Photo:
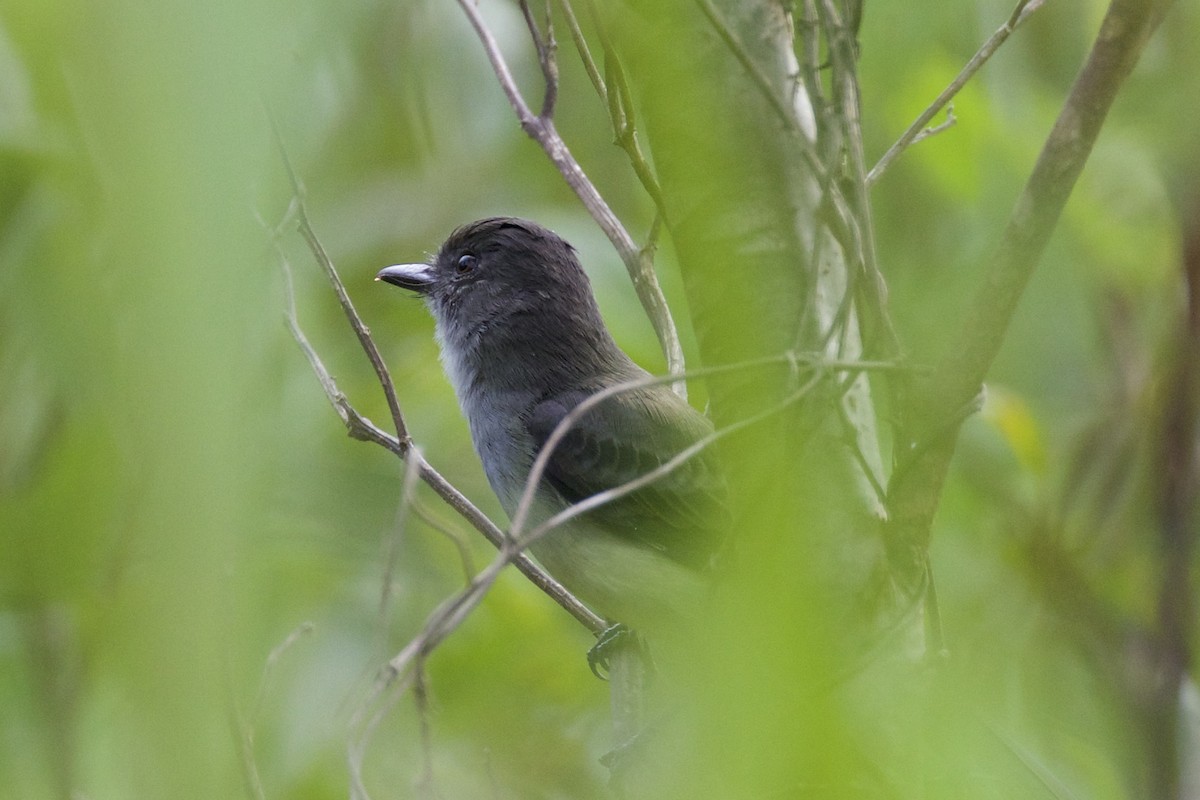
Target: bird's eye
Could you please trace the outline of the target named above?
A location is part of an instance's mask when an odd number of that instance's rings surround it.
[[[471,254],[465,254],[460,256],[456,263],[456,271],[460,274],[465,274],[471,272],[477,267],[478,261],[477,257]]]

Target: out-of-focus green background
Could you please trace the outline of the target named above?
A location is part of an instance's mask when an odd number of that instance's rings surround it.
[[[276,241],[294,266],[300,321],[353,402],[381,425],[388,419],[380,391],[313,260],[291,227],[275,237],[290,195],[271,133],[271,116],[306,188],[312,222],[389,361],[412,432],[429,460],[485,510],[502,519],[472,452],[420,302],[370,280],[381,265],[424,258],[456,224],[494,213],[538,218],[578,247],[618,340],[642,365],[659,372],[663,360],[618,259],[544,156],[520,131],[459,8],[450,1],[223,4],[9,0],[0,10],[0,797],[29,798],[345,797],[347,727],[377,668],[464,579],[458,548],[442,534],[419,522],[394,529],[403,466],[379,448],[349,440],[284,324],[285,297]],[[1178,3],[1128,83],[1015,320],[981,415],[968,422],[934,535],[934,558],[951,659],[944,681],[955,703],[972,707],[1022,774],[1060,781],[1045,797],[1134,797],[1142,767],[1124,704],[1108,687],[1106,664],[1040,567],[1039,537],[1052,541],[1113,617],[1134,624],[1151,616],[1156,574],[1139,462],[1148,423],[1144,398],[1182,308],[1181,243],[1200,228],[1197,7]],[[903,338],[921,352],[960,326],[962,309],[1105,9],[1090,0],[1042,8],[954,102],[958,125],[908,152],[873,190],[880,256]],[[595,760],[608,746],[607,688],[587,672],[587,633],[512,574],[428,665],[431,784],[444,798],[600,797],[606,774]],[[861,33],[863,116],[869,157],[878,157],[1011,11],[1003,2],[868,3]],[[590,176],[639,239],[653,215],[562,32],[559,128]],[[381,725],[366,756],[364,779],[374,798],[426,797],[419,719],[406,696]],[[482,3],[520,81],[536,99],[538,72],[514,3]],[[668,242],[659,257],[661,279],[685,330],[687,314]],[[478,567],[490,552],[431,495],[420,495],[432,514],[462,532]],[[380,610],[389,553],[395,556],[387,608]],[[990,784],[981,796],[1011,796],[1017,784]]]

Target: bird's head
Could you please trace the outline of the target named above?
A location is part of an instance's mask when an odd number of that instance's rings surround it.
[[[589,283],[572,246],[554,233],[533,222],[499,216],[470,223],[454,231],[429,263],[392,265],[380,271],[375,278],[422,295],[434,315],[444,344],[473,350],[486,337],[494,340],[512,337],[523,339],[596,334],[605,331]]]

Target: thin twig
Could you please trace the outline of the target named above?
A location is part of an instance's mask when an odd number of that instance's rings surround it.
[[[534,115],[519,90],[497,42],[472,0],[457,0],[479,38],[504,93],[517,116],[522,129],[537,142],[617,250],[632,280],[638,297],[654,328],[667,363],[668,370],[675,375],[685,370],[684,355],[675,324],[653,268],[640,256],[640,249],[582,169],[557,131],[551,117]],[[673,388],[682,395],[687,390],[682,381],[677,381]]]
[[[304,199],[304,189],[291,164],[290,159],[280,137],[276,131],[276,143],[293,191],[292,210],[300,232],[331,284],[345,315],[370,363],[384,392],[396,432],[396,438],[402,448],[407,449],[411,442],[391,377],[368,329],[359,316],[332,261],[311,226]]]
[[[263,785],[255,756],[255,730],[271,685],[275,667],[282,655],[301,638],[313,630],[313,622],[304,622],[296,628],[279,644],[274,647],[266,658],[249,717],[242,713],[239,704],[233,702],[233,713],[240,740],[242,763],[249,789],[255,800],[266,800],[267,795]]]
[[[833,0],[822,0],[819,10],[819,16],[823,24],[829,49],[829,57],[834,66],[833,88],[842,121],[841,129],[846,145],[846,161],[850,187],[847,198],[852,214],[855,250],[847,253],[862,270],[852,270],[849,279],[858,286],[848,286],[847,295],[855,294],[854,287],[860,291],[883,339],[882,353],[888,357],[895,357],[902,351],[888,308],[887,289],[878,264],[869,194],[867,190],[857,74],[857,49],[853,32],[847,30]],[[863,281],[853,281],[858,274],[862,274]]]
[[[527,0],[520,0],[519,4],[537,54],[545,85],[542,108],[538,116],[543,119],[552,118],[556,107],[559,85],[559,77],[556,56],[557,44],[554,37],[550,16],[547,12],[545,36],[541,31],[533,15]]]
[[[926,139],[939,134],[954,126],[957,122],[957,118],[954,112],[954,105],[951,101],[946,107],[946,118],[941,123],[922,129],[912,141],[911,144],[914,145]]]
[[[282,656],[304,637],[312,633],[315,627],[311,621],[305,621],[299,625],[288,634],[285,639],[273,648],[265,661],[259,687],[256,693],[253,709],[253,719],[260,717],[264,703],[272,682],[275,668]]]
[[[786,54],[785,73],[790,107],[795,115],[799,126],[809,141],[815,141],[817,137],[817,129],[816,110],[814,106],[814,96],[809,93],[804,74],[805,67],[800,62],[795,45],[797,38],[795,24],[796,3],[793,2],[784,7],[784,17],[788,31],[788,36],[791,46]]]
[[[661,233],[663,229],[664,218],[662,214],[656,213],[652,221],[650,229],[647,235],[646,243],[643,247],[641,252],[643,257],[653,261],[658,247],[659,239]]]
[[[422,758],[422,772],[418,779],[416,788],[419,798],[439,798],[434,775],[432,731],[429,720],[429,690],[424,661],[419,661],[414,668],[413,693],[414,705],[418,721],[418,729]]]
[[[746,48],[710,0],[694,0],[710,24],[750,78],[752,82],[780,119],[799,147],[799,153],[821,190],[822,206],[819,210],[849,260],[861,255],[856,264],[869,264],[867,271],[871,278],[870,296],[886,333],[892,329],[885,307],[886,292],[878,272],[874,267],[873,246],[863,234],[864,226],[853,221],[857,218],[869,224],[869,215],[858,202],[853,208],[835,177],[840,171],[842,129],[827,122],[833,106],[824,100],[816,63],[818,16],[814,5],[807,1],[801,22],[806,52],[805,61],[797,64],[802,85],[824,123],[819,125],[821,135],[815,140],[806,130],[793,107],[790,111]],[[888,356],[900,352],[893,333],[888,333]],[[819,144],[826,160],[816,152]],[[853,56],[850,57],[851,72],[853,76]],[[856,108],[851,116],[857,120]],[[831,50],[835,43],[831,36]],[[851,88],[857,92],[851,80]]]
[[[498,553],[491,563],[462,590],[449,598],[432,611],[421,630],[381,671],[367,696],[355,711],[350,724],[353,734],[347,739],[347,759],[351,780],[351,800],[370,800],[363,779],[363,764],[367,748],[378,726],[398,700],[420,677],[425,659],[442,640],[452,632],[478,604],[504,567],[515,560],[513,551],[506,549]]]
[[[358,413],[337,386],[328,370],[298,324],[296,312],[292,273],[290,263],[280,250],[279,255],[281,267],[284,274],[287,299],[286,317],[289,329],[307,358],[329,401],[344,423],[350,436],[361,441],[371,441],[383,446],[402,458],[406,456],[407,451],[398,438],[389,434]]]
[[[465,579],[468,583],[476,570],[469,544],[462,532],[449,525],[439,518],[419,500],[414,499],[412,506],[413,513],[427,525],[440,533],[453,544],[459,556]]]
[[[614,141],[626,154],[637,178],[654,203],[659,216],[665,218],[667,211],[660,185],[638,141],[635,108],[623,67],[592,0],[587,1],[597,30],[605,60],[605,71],[609,78],[607,83],[600,79],[597,68],[582,36],[568,0],[559,0],[577,41],[577,49],[590,77],[594,75],[593,84],[607,108],[614,135]]]
[[[350,778],[351,800],[371,800],[363,779],[363,765],[367,749],[378,726],[411,685],[414,677],[411,673],[395,676],[396,680],[391,680],[382,686],[378,680],[370,695],[358,708],[351,719],[350,728],[358,734],[352,735],[347,739],[347,761]],[[381,703],[376,703],[380,694],[387,691],[392,693]]]
[[[570,0],[558,0],[570,32],[572,40],[580,56],[586,72],[597,94],[606,102],[608,94],[606,85],[600,74],[572,7]]]
[[[390,615],[393,579],[402,541],[407,524],[409,513],[415,497],[416,483],[419,477],[421,459],[413,458],[404,460],[404,472],[401,483],[401,490],[392,526],[386,536],[386,553],[384,561],[384,573],[381,580],[379,614],[380,641],[384,641],[390,627]]]
[[[867,187],[871,187],[902,152],[917,141],[930,122],[945,105],[951,100],[1021,24],[1044,4],[1045,0],[1018,0],[1017,4],[1007,20],[982,46],[955,78],[919,116],[879,160],[866,176]]]
[[[458,627],[482,600],[499,575],[508,564],[514,561],[518,554],[514,549],[507,548],[498,552],[485,568],[475,575],[470,583],[437,606],[428,616],[420,632],[399,653],[389,660],[385,671],[377,681],[371,698],[375,698],[388,689],[399,679],[409,675],[409,670],[414,661],[426,657],[451,633]]]
[[[827,106],[824,89],[820,75],[820,54],[819,25],[814,0],[803,0],[802,9],[799,22],[800,36],[802,45],[803,59],[798,59],[800,70],[800,77],[805,87],[814,110],[819,116]]]

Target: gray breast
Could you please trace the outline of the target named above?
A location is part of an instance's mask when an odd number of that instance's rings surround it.
[[[527,393],[488,392],[486,398],[481,391],[469,389],[459,397],[461,407],[468,422],[473,443],[492,489],[509,515],[513,514],[523,491],[534,457],[534,443],[523,422],[523,414],[529,402]]]

